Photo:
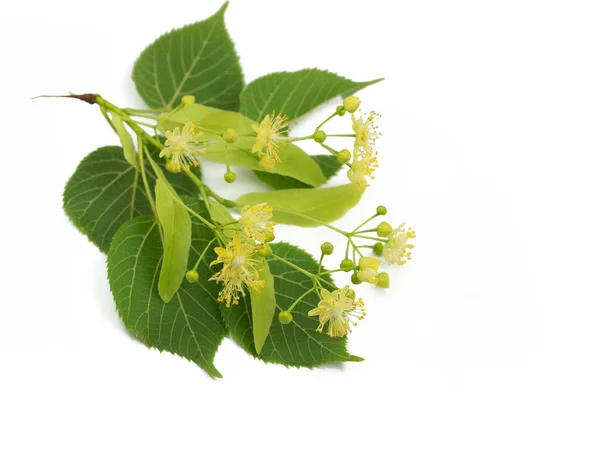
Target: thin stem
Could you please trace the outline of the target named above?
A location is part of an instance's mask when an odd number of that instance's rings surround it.
[[[140,170],[147,197],[152,209],[154,216],[158,218],[156,207],[150,188],[144,164],[144,146],[142,136],[138,134],[137,136],[138,150],[138,155]]]
[[[358,231],[354,231],[353,234],[357,235],[358,234],[372,232],[376,232],[377,230],[377,228],[372,228],[374,229],[362,230]]]
[[[273,253],[270,256],[286,264],[304,274],[310,278],[315,280],[315,275],[311,273],[291,262]]]
[[[212,239],[207,245],[200,256],[193,269],[195,271],[197,271],[198,268],[200,263],[204,257],[206,253],[210,247],[217,238],[216,237]]]
[[[165,107],[161,108],[155,109],[144,109],[126,108],[122,110],[125,112],[131,115],[138,115],[135,113],[144,113],[142,114],[151,113],[160,113],[169,112],[171,108]]]
[[[129,113],[130,116],[138,117],[148,119],[154,120],[158,120],[158,116],[153,114],[139,113]],[[127,112],[127,110],[123,110],[126,112]]]
[[[322,266],[322,263],[325,255],[322,253],[320,258],[317,273],[317,277],[320,274]]]
[[[317,131],[330,120],[334,117],[338,115],[338,112],[336,111],[328,117],[320,124],[319,124],[315,130],[316,131]]]
[[[356,134],[327,134],[327,137],[356,137]]]
[[[304,293],[296,300],[294,302],[287,310],[287,312],[291,312],[296,306],[304,297],[316,289],[315,288],[314,286],[308,290]]]
[[[293,214],[304,219],[311,220],[321,225],[329,228],[347,237],[350,235],[350,234],[336,227],[312,217],[299,213],[295,211],[276,208],[271,208],[275,211],[284,212],[289,214]]]
[[[378,238],[367,236],[355,236],[355,237],[363,239],[375,240],[376,241],[383,242],[387,242],[387,240],[382,238]]]
[[[363,226],[375,218],[379,216],[379,214],[375,213],[375,214],[367,219],[362,223],[355,228],[352,232],[352,234],[353,234]]]
[[[309,135],[307,136],[306,136],[294,138],[289,139],[289,142],[295,142],[305,140],[313,139],[313,135]]]

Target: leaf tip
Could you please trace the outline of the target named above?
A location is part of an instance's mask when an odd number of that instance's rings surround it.
[[[354,355],[349,355],[348,359],[346,360],[349,362],[361,362],[365,360],[364,358]]]

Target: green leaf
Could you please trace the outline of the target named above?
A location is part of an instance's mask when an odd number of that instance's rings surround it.
[[[203,21],[194,23],[163,35],[144,50],[134,65],[132,76],[139,94],[151,108],[171,108],[180,104],[183,95],[193,95],[199,103],[234,111],[239,110],[239,96],[244,84],[242,70],[232,41],[225,27],[224,16],[228,3],[226,2],[216,14]]]
[[[108,278],[115,300],[118,313],[127,328],[150,347],[176,354],[194,362],[215,377],[222,377],[213,364],[215,353],[226,332],[220,316],[217,300],[220,285],[208,279],[212,274],[205,259],[198,268],[200,279],[197,283],[184,282],[169,304],[162,301],[158,292],[158,279],[163,252],[158,224],[153,217],[145,216],[128,220],[116,233],[108,255]],[[190,261],[197,259],[215,235],[196,218],[192,218],[192,245],[189,257]],[[184,197],[184,201],[201,215],[206,217],[206,211],[200,201]]]
[[[269,265],[266,261],[260,274],[260,279],[264,281],[264,287],[258,292],[250,290],[250,294],[252,313],[252,328],[256,352],[260,354],[263,346],[268,336],[271,325],[273,321],[276,304],[274,288],[274,279],[269,269]]]
[[[347,353],[347,338],[330,338],[327,334],[315,332],[320,322],[316,316],[308,316],[308,311],[316,307],[319,301],[318,296],[313,292],[304,297],[293,311],[293,321],[285,326],[277,320],[273,321],[269,333],[260,353],[256,352],[251,329],[252,305],[248,296],[240,299],[240,303],[227,308],[221,303],[221,311],[233,339],[252,355],[266,362],[280,363],[289,366],[297,366],[312,367],[331,362],[358,361],[363,359]],[[274,279],[276,303],[276,314],[282,310],[286,310],[301,295],[312,287],[312,282],[307,276],[274,258],[267,259]],[[303,269],[315,273],[318,266],[316,261],[306,252],[290,244],[279,243],[271,245],[273,253],[294,263]],[[328,282],[332,280],[327,276]]]
[[[277,190],[292,189],[311,188],[312,186],[301,182],[291,177],[284,176],[277,174],[260,171],[253,171],[259,180]],[[336,174],[342,166],[334,155],[316,155],[310,157],[318,164],[327,180],[328,180]]]
[[[187,210],[173,198],[173,194],[170,189],[162,180],[158,179],[156,183],[156,206],[158,218],[163,232],[163,242],[164,252],[158,284],[159,295],[165,303],[169,303],[179,288],[186,273],[191,243],[191,219]]]
[[[272,220],[277,223],[289,224],[306,227],[317,227],[323,222],[328,223],[340,218],[348,211],[358,204],[362,196],[363,191],[358,190],[352,183],[329,188],[303,189],[291,189],[276,191],[251,193],[243,195],[235,201],[238,206],[252,205],[265,202],[274,210]]]
[[[294,72],[284,72],[272,73],[259,78],[248,84],[241,93],[241,103],[240,112],[245,116],[256,121],[260,120],[267,114],[273,112],[286,114],[290,120],[295,120],[317,106],[337,96],[345,97],[382,80],[380,79],[364,82],[356,82],[325,70],[313,69],[305,69]]]
[[[120,140],[123,150],[124,158],[135,168],[139,170],[137,155],[133,141],[132,137],[126,129],[123,121],[121,117],[115,114],[111,117],[111,121]]]
[[[102,252],[107,252],[113,236],[122,224],[133,217],[153,214],[140,175],[125,159],[123,148],[116,146],[100,147],[85,157],[67,183],[63,195],[63,206],[66,213],[79,230],[86,235]],[[183,175],[166,173],[167,178],[179,193],[195,196],[198,191],[193,182]],[[156,178],[150,167],[146,164],[146,171],[149,183],[153,186]],[[157,159],[159,153],[155,150],[152,155]],[[200,177],[200,171],[195,172]]]
[[[240,137],[236,143],[228,146],[222,141],[209,146],[206,153],[202,157],[211,161],[226,164],[228,160],[231,165],[245,167],[250,169],[283,175],[291,177],[311,186],[319,186],[327,181],[316,161],[294,144],[289,143],[280,146],[280,156],[281,162],[276,164],[271,168],[266,168],[260,165],[257,156],[251,153],[251,149],[256,140],[255,138],[245,137]]]

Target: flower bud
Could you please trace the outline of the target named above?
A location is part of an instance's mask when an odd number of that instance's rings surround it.
[[[378,276],[378,279],[377,286],[383,288],[389,288],[389,277],[388,273],[384,272],[380,272]]]
[[[346,258],[347,259],[342,260],[340,264],[340,268],[345,271],[347,272],[351,270],[355,267],[355,266],[354,262],[350,259]]]
[[[238,139],[238,135],[236,131],[231,128],[227,128],[224,132],[222,136],[226,143],[232,144],[235,143]]]
[[[178,173],[180,170],[180,168],[176,162],[171,159],[167,161],[165,167],[169,173]]]
[[[353,300],[356,298],[356,294],[354,290],[353,289],[349,289],[346,295]]]
[[[362,280],[360,280],[357,273],[356,272],[352,274],[351,279],[352,284],[358,285],[362,283]]]
[[[192,269],[186,272],[185,276],[188,282],[193,283],[198,281],[199,277],[199,275],[197,271]]]
[[[343,105],[346,111],[353,113],[357,111],[361,103],[360,99],[358,97],[354,96],[350,96],[343,99]]]
[[[352,156],[348,149],[342,149],[344,150],[339,151],[336,156],[339,163],[343,164],[349,161],[351,161],[350,160]]]
[[[346,112],[346,111],[344,107],[345,106],[339,105],[336,107],[336,111],[339,116],[344,116]]]
[[[386,237],[390,234],[392,230],[392,226],[387,222],[381,222],[377,227],[377,235],[381,237]]]
[[[293,319],[293,315],[288,311],[284,311],[286,310],[279,312],[278,318],[281,324],[289,324]]]
[[[333,252],[334,248],[333,244],[329,242],[326,242],[322,244],[320,248],[322,253],[325,255],[331,255]]]
[[[235,173],[231,171],[227,171],[224,175],[224,180],[228,183],[233,183],[236,179],[237,177]]]
[[[195,103],[195,97],[192,95],[187,95],[183,96],[181,101],[183,105],[190,105]]]
[[[373,250],[376,255],[382,255],[383,251],[383,244],[384,243],[378,242],[373,246]]]
[[[274,233],[268,230],[264,233],[265,238],[265,242],[270,242],[274,240],[275,238],[275,237]]]
[[[271,248],[268,244],[264,244],[261,249],[257,252],[259,256],[264,257],[266,257],[272,254],[272,252]]]
[[[377,207],[376,211],[378,215],[385,215],[387,212],[387,208],[385,206],[381,205]]]
[[[321,130],[319,130],[314,133],[313,138],[317,143],[322,143],[326,141],[327,136],[325,132]]]

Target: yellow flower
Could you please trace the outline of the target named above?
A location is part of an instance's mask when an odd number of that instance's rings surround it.
[[[167,130],[165,133],[166,138],[165,147],[160,153],[160,157],[166,157],[170,159],[170,171],[177,172],[182,170],[187,171],[190,167],[199,165],[196,159],[198,155],[206,153],[206,141],[202,140],[203,132],[196,133],[194,124],[190,122],[181,129],[178,127],[172,130]]]
[[[354,155],[354,159],[351,164],[351,168],[347,173],[348,179],[360,190],[365,190],[369,185],[367,180],[374,179],[373,173],[378,166],[378,161],[375,153],[371,150],[362,151],[358,150],[355,150]]]
[[[355,148],[363,150],[371,150],[376,140],[380,137],[381,133],[377,131],[379,127],[375,123],[381,116],[373,111],[365,118],[360,117],[358,118],[352,113],[352,128],[356,135],[355,140]]]
[[[320,294],[321,299],[317,307],[308,312],[309,316],[318,315],[320,324],[316,331],[321,332],[325,325],[329,322],[327,333],[332,338],[345,336],[349,332],[351,332],[350,326],[351,320],[362,320],[366,315],[362,299],[354,300],[348,297],[349,285],[343,288],[330,292],[325,289],[321,289]],[[351,323],[356,326],[357,322],[355,321]]]
[[[227,243],[225,248],[219,247],[215,248],[218,258],[210,264],[211,266],[217,264],[223,264],[221,270],[209,279],[223,283],[223,288],[219,294],[217,301],[225,301],[227,307],[238,302],[240,295],[244,295],[244,286],[252,289],[258,292],[264,285],[264,281],[260,280],[259,269],[260,262],[256,259],[251,257],[256,253],[258,247],[249,243],[242,243],[240,234],[236,233],[231,241]]]
[[[282,141],[286,141],[288,139],[280,134],[288,125],[287,116],[279,114],[271,120],[271,114],[267,114],[260,124],[255,123],[251,126],[257,134],[257,139],[252,148],[252,153],[258,153],[260,164],[266,167],[273,167],[277,162],[281,162],[279,155],[279,146]]]
[[[372,257],[361,257],[359,260],[359,269],[357,273],[357,277],[362,281],[371,283],[373,284],[377,284],[379,280],[378,277],[378,270],[381,262],[378,258]]]
[[[383,256],[386,261],[391,264],[404,265],[407,261],[411,259],[411,254],[410,250],[414,248],[414,244],[409,244],[407,240],[416,238],[416,233],[412,228],[404,229],[404,223],[391,232],[383,248]]]
[[[242,231],[248,239],[253,239],[263,243],[266,240],[268,235],[274,233],[274,223],[268,221],[272,216],[272,208],[267,205],[267,203],[263,203],[252,206],[245,206],[241,211],[240,223],[242,226]]]

